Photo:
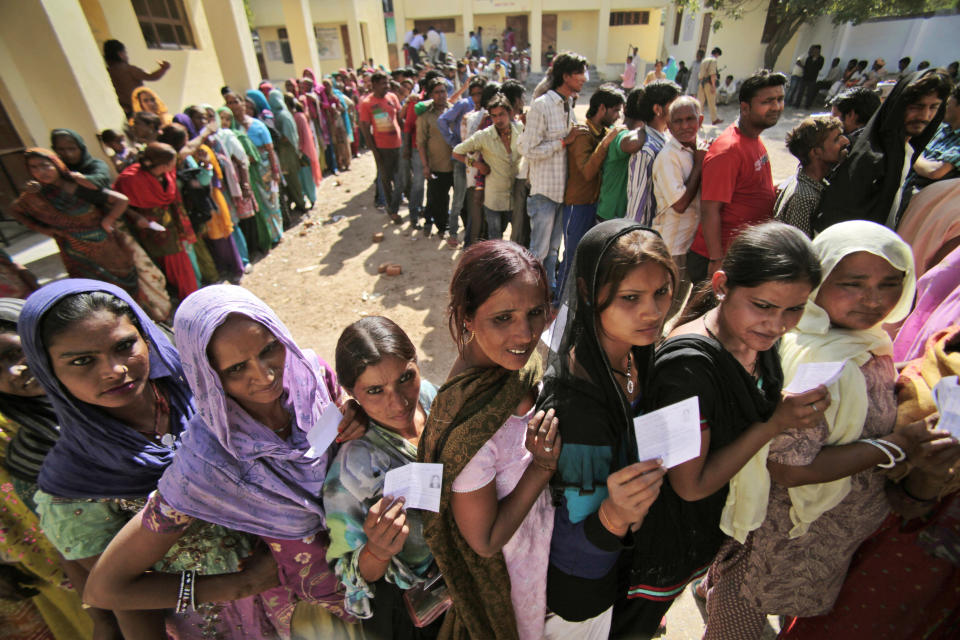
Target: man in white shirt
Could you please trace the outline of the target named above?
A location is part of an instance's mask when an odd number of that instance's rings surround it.
[[[669,105],[667,125],[670,133],[664,146],[653,162],[653,187],[657,208],[652,227],[660,233],[685,280],[685,259],[700,221],[700,200],[699,191],[702,168],[707,146],[698,136],[703,122],[702,107],[696,99],[690,96],[682,96]]]
[[[533,102],[527,116],[526,126],[518,141],[518,147],[528,161],[529,180],[531,188],[527,204],[531,227],[530,250],[543,262],[551,291],[556,287],[556,272],[559,250],[562,239],[562,207],[567,171],[565,146],[573,141],[572,126],[576,121],[571,99],[581,91],[586,79],[587,59],[574,53],[563,53],[554,58],[551,75],[551,89]]]
[[[424,38],[415,27],[413,30],[413,36],[409,44],[409,50],[412,62],[416,65],[420,64],[420,51],[424,45]]]

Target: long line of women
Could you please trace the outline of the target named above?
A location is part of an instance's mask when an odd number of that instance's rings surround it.
[[[10,214],[29,228],[54,238],[69,276],[102,280],[124,289],[155,321],[169,320],[174,306],[203,285],[227,280],[237,284],[254,259],[271,251],[297,216],[314,205],[324,170],[335,172],[349,168],[355,124],[354,102],[328,79],[318,86],[311,70],[305,70],[303,79],[287,81],[286,94],[265,83],[243,95],[223,88],[225,106],[193,105],[172,117],[160,97],[148,87],[138,87],[132,93],[133,115],[124,135],[109,129],[99,136],[112,155],[119,177],[114,181],[106,163],[93,157],[78,133],[63,128],[51,131],[51,149],[33,148],[25,152],[26,168],[33,181],[11,208]],[[355,93],[356,87],[347,76],[344,89]]]
[[[298,344],[270,307],[240,286],[214,285],[190,294],[176,312],[173,343],[126,290],[103,281],[71,279],[47,285],[25,300],[0,302],[4,365],[0,401],[10,483],[2,484],[4,552],[19,564],[22,580],[6,580],[29,594],[13,635],[27,633],[31,613],[58,638],[415,638],[648,638],[657,633],[666,610],[688,584],[705,575],[706,639],[759,638],[769,613],[785,616],[782,638],[950,638],[960,625],[958,465],[960,444],[938,425],[931,389],[942,378],[960,373],[956,249],[916,285],[911,249],[891,230],[862,220],[834,225],[811,242],[796,229],[774,222],[747,229],[736,239],[712,281],[673,319],[678,272],[659,235],[630,221],[597,224],[580,243],[555,322],[544,268],[526,249],[504,240],[479,242],[464,252],[452,277],[447,315],[458,358],[440,388],[421,378],[415,347],[401,327],[384,317],[365,317],[342,331],[332,365]],[[638,460],[634,417],[695,395],[701,415],[699,455],[667,470],[661,460]],[[383,491],[386,473],[414,462],[443,464],[439,511],[411,509]],[[837,382],[797,394],[782,391],[802,363],[845,361]],[[343,412],[335,442],[323,451],[310,444],[332,406]],[[544,364],[538,346],[548,325],[549,354]],[[883,327],[906,320],[894,342]]]

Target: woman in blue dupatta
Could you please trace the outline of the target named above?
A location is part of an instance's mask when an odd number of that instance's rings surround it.
[[[291,113],[286,107],[283,93],[276,89],[270,91],[268,102],[273,112],[279,136],[277,147],[277,151],[284,177],[286,192],[291,204],[298,212],[302,212],[304,208],[304,193],[300,178],[300,157],[299,146],[300,142],[295,121]]]
[[[59,440],[47,455],[40,470],[36,500],[42,528],[56,548],[70,563],[71,577],[78,590],[82,590],[88,574],[113,537],[131,520],[157,531],[166,525],[160,512],[139,513],[177,452],[181,434],[196,411],[175,347],[123,289],[96,280],[70,279],[49,284],[30,297],[21,313],[18,328],[29,367],[46,392],[62,429]],[[254,540],[217,526],[197,522],[174,549],[151,560],[152,568],[171,583],[167,599],[155,601],[169,610],[174,607],[180,571],[222,575],[219,589],[208,591],[216,605],[198,604],[192,612],[145,611],[145,607],[117,607],[112,610],[126,638],[199,638],[208,633],[227,638],[238,625],[251,629],[266,619],[263,603],[252,598],[232,603],[221,602],[259,592],[263,579],[255,580],[252,571],[237,573],[241,561],[252,552]]]

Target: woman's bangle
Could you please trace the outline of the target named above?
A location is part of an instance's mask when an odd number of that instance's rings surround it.
[[[857,440],[859,442],[872,445],[884,453],[887,457],[888,461],[885,463],[880,463],[876,465],[880,468],[887,469],[891,469],[899,462],[903,461],[906,457],[902,449],[897,445],[888,441],[876,439],[865,438]],[[891,449],[897,452],[896,456],[891,451]]]
[[[604,512],[605,502],[602,502],[598,510],[598,516],[602,525],[609,531],[615,535],[621,536],[624,535],[617,532],[626,527],[615,527],[609,518]]]
[[[551,474],[556,471],[557,467],[551,467],[544,464],[540,462],[534,458],[533,460],[533,464],[543,470],[550,472]]]
[[[182,571],[175,612],[178,613],[183,613],[188,610],[195,610],[195,605],[194,586],[196,574],[195,570]]]
[[[382,558],[373,552],[368,545],[364,545],[364,550],[378,561],[382,563],[389,563],[391,558]]]
[[[907,479],[905,478],[902,482],[898,483],[899,488],[907,498],[915,502],[926,504],[931,504],[937,501],[937,497],[929,498],[920,498],[912,494],[907,488]]]

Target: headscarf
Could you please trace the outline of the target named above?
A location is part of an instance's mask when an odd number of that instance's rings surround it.
[[[957,205],[960,200],[960,178],[935,181],[913,196],[897,227],[897,233],[912,247],[918,278],[944,257],[945,247],[957,241],[960,236],[960,217]]]
[[[960,247],[957,247],[935,267],[921,277],[917,285],[917,300],[914,308],[901,327],[894,340],[894,360],[899,363],[921,357],[931,335],[947,326],[960,325]]]
[[[903,184],[901,178],[906,153],[905,144],[904,115],[908,104],[904,94],[908,85],[937,70],[930,69],[910,74],[899,81],[880,108],[876,111],[853,144],[849,153],[830,178],[830,185],[823,191],[818,210],[811,221],[817,233],[834,224],[846,220],[868,220],[883,224],[887,219],[897,193]],[[945,102],[921,134],[909,140],[914,153],[909,161],[911,166],[933,137],[944,117]]]
[[[38,486],[51,495],[68,498],[109,498],[144,497],[153,490],[160,476],[173,459],[176,449],[153,441],[108,414],[99,407],[75,399],[54,374],[40,331],[44,315],[62,299],[75,294],[101,291],[112,295],[129,305],[137,319],[140,331],[149,346],[150,378],[154,382],[162,378],[169,395],[172,435],[179,436],[194,412],[193,399],[182,370],[177,352],[166,336],[124,290],[105,282],[85,279],[66,279],[46,285],[30,296],[21,312],[18,329],[30,368],[47,393],[61,427],[60,439],[46,457],[38,478]]]
[[[124,169],[118,177],[114,185],[115,189],[127,197],[130,205],[138,208],[147,209],[169,206],[180,199],[180,195],[177,189],[175,169],[165,174],[166,186],[144,166],[139,162],[131,165]]]
[[[172,118],[165,104],[160,98],[156,92],[144,85],[133,90],[131,99],[134,113],[146,110],[141,105],[140,96],[146,94],[152,95],[156,101],[158,111],[154,114],[161,118],[162,125],[171,124]]]
[[[824,282],[844,257],[859,252],[867,252],[883,258],[891,265],[904,273],[901,296],[887,316],[870,329],[855,331],[832,327],[827,311],[815,303],[820,286],[811,292],[799,324],[781,340],[780,351],[785,380],[791,380],[801,363],[847,361],[839,379],[827,388],[833,401],[823,414],[829,429],[826,445],[846,444],[859,438],[866,418],[869,400],[865,378],[860,369],[873,355],[893,355],[893,343],[881,324],[899,322],[907,316],[913,302],[916,284],[913,259],[910,247],[888,228],[870,221],[856,220],[833,225],[816,237],[813,247],[821,263]],[[742,542],[750,530],[760,526],[765,518],[768,501],[769,475],[766,466],[769,449],[769,442],[738,473],[731,487],[721,526],[724,531]],[[790,488],[788,492],[792,503],[790,514],[794,526],[790,532],[791,539],[802,535],[818,517],[841,502],[851,489],[850,476],[835,481]]]
[[[664,73],[667,79],[673,82],[679,69],[676,63],[674,56],[668,56],[666,65],[663,70]]]
[[[44,458],[59,438],[59,426],[56,415],[50,402],[46,396],[26,397],[0,393],[0,414],[20,427],[9,443],[4,462],[11,474],[24,481],[35,483]],[[17,324],[25,301],[14,298],[0,298],[0,320]]]
[[[536,387],[542,373],[539,355],[534,353],[522,371],[511,371],[498,367],[468,369],[449,380],[440,388],[424,428],[418,448],[418,461],[443,464],[443,478],[439,513],[424,512],[424,533],[456,606],[447,611],[443,625],[443,637],[516,639],[518,634],[510,593],[510,580],[502,552],[488,558],[480,557],[465,540],[455,520],[450,503],[453,482],[471,459],[513,414],[523,397]]]
[[[50,136],[51,140],[51,147],[55,147],[55,138],[62,136],[67,136],[73,139],[82,153],[81,159],[73,165],[65,163],[68,169],[81,174],[98,188],[108,188],[113,179],[106,163],[93,157],[88,150],[82,137],[72,130],[63,128],[52,129]]]
[[[262,81],[258,88],[264,97],[268,97],[270,92],[274,89],[273,85],[267,81]]]
[[[101,188],[85,178],[79,179],[74,177],[64,161],[53,151],[48,149],[37,147],[32,147],[25,150],[23,155],[25,164],[31,157],[38,157],[48,160],[54,164],[61,178],[67,181],[72,182],[89,189],[97,190]],[[54,185],[41,185],[41,194],[48,195],[53,192],[59,192],[59,188]],[[26,192],[19,197],[22,199]],[[27,165],[27,170],[29,174],[29,168]]]
[[[634,231],[648,229],[631,220],[617,219],[599,224],[588,231],[578,245],[571,274],[565,287],[558,324],[554,329],[544,386],[538,402],[539,409],[553,408],[565,418],[560,428],[564,444],[607,445],[613,450],[610,472],[636,461],[635,437],[632,429],[633,411],[614,376],[612,367],[599,339],[600,331],[594,309],[599,291],[599,265],[603,256],[619,238]],[[632,348],[637,370],[635,379],[639,389],[646,389],[653,360],[654,346]],[[594,479],[588,468],[583,468],[575,482],[582,490],[592,491]],[[569,485],[571,478],[554,478],[554,484]],[[582,280],[585,290],[581,292],[577,283]]]
[[[326,527],[321,496],[328,460],[327,452],[313,452],[305,436],[333,401],[328,385],[337,386],[332,373],[312,351],[299,349],[285,325],[265,303],[245,289],[230,284],[205,287],[186,298],[175,315],[175,330],[185,372],[196,395],[198,410],[183,438],[185,445],[159,483],[160,493],[174,508],[193,517],[250,533],[291,540],[313,535]],[[294,415],[292,434],[288,441],[281,440],[273,431],[252,417],[224,391],[219,375],[210,364],[207,349],[215,330],[232,314],[241,314],[265,326],[287,348],[283,379],[286,408]]]
[[[263,93],[257,90],[248,90],[245,95],[254,103],[257,114],[257,118],[261,120],[273,120],[274,115],[270,109],[268,102]]]
[[[184,113],[176,113],[173,119],[174,121],[184,127],[187,131],[190,139],[197,137],[197,130],[191,118]]]
[[[217,109],[217,115],[225,113],[229,114],[230,122],[229,131],[235,136],[247,158],[245,166],[249,166],[251,160],[257,164],[261,161],[259,151],[242,126],[238,123],[229,107],[223,106]],[[228,131],[221,128],[221,132]]]
[[[286,107],[283,92],[274,89],[269,92],[268,102],[273,112],[276,125],[279,132],[288,139],[295,149],[299,149],[299,137],[294,119],[291,113]]]

